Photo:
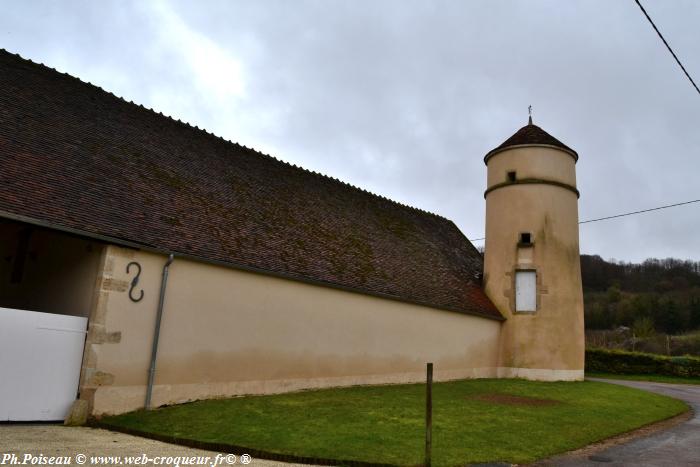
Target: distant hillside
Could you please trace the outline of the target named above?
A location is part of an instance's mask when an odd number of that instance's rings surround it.
[[[640,331],[650,332],[655,331],[673,334],[700,328],[700,262],[686,261],[674,259],[649,259],[640,264],[606,261],[599,256],[581,255],[581,264],[587,329],[610,329],[622,325],[636,328]]]
[[[584,289],[588,291],[604,291],[613,286],[620,288],[626,291],[646,292],[653,291],[664,292],[674,290],[686,290],[693,287],[700,287],[700,262],[686,261],[671,258],[663,259],[647,259],[642,264],[606,261],[599,256],[581,255],[582,276]]]

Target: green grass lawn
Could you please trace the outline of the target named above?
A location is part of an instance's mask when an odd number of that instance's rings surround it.
[[[646,375],[642,374],[636,375],[619,374],[605,373],[590,373],[586,372],[586,377],[604,378],[625,380],[646,381],[680,384],[700,384],[700,378],[696,377],[678,377],[662,375]]]
[[[311,457],[411,465],[422,464],[424,443],[425,385],[370,386],[310,391],[270,396],[256,396],[196,402],[163,408],[149,412],[141,411],[105,418],[106,423],[143,431],[211,442],[225,443],[272,452]],[[490,461],[527,462],[579,447],[684,412],[688,408],[683,402],[630,388],[597,382],[534,382],[522,380],[456,380],[434,385],[433,465],[451,465]]]

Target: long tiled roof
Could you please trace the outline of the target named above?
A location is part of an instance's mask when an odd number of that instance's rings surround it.
[[[503,319],[481,288],[482,258],[451,220],[389,200],[331,178],[296,167],[126,101],[88,83],[0,49],[0,216],[17,218],[94,237],[216,263],[372,294],[449,310]]]

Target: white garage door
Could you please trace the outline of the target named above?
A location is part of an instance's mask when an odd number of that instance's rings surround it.
[[[30,311],[0,308],[0,420],[13,421],[63,420],[76,396],[78,387],[87,323],[87,318]]]

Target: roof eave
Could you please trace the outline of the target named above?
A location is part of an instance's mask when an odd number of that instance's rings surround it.
[[[417,300],[412,300],[392,295],[369,291],[330,282],[311,279],[305,277],[257,268],[247,265],[231,262],[215,260],[165,249],[124,239],[98,234],[53,223],[34,218],[0,210],[0,217],[41,227],[124,247],[137,249],[167,256],[171,254],[176,257],[213,265],[225,267],[314,285],[328,287],[349,292],[372,296],[441,310],[498,321],[505,321],[505,317],[493,316],[489,314],[435,305]]]
[[[511,145],[503,147],[496,148],[488,152],[484,158],[484,163],[487,164],[489,159],[498,153],[513,149],[525,148],[532,147],[541,147],[559,150],[568,154],[573,158],[576,163],[578,160],[578,154],[573,150],[563,147],[555,145],[538,143],[530,143],[528,144],[523,144]]]

